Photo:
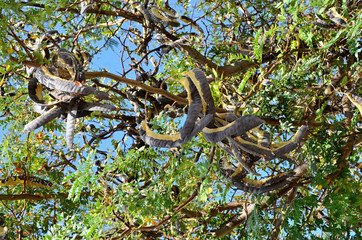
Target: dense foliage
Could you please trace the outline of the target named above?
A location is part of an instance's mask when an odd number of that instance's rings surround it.
[[[62,0],[26,1],[5,0],[0,3],[0,77],[1,140],[0,179],[10,176],[33,176],[53,182],[55,189],[36,188],[22,184],[1,186],[0,199],[1,227],[8,227],[8,239],[122,239],[166,239],[179,237],[191,239],[207,239],[213,237],[243,239],[356,239],[361,237],[361,171],[362,113],[347,95],[351,93],[362,97],[361,79],[362,35],[361,1],[314,0],[310,1],[239,1],[235,0],[191,1],[169,1],[169,5],[181,16],[187,16],[192,22],[182,22],[180,18],[174,20],[181,23],[179,27],[172,27],[161,21],[149,20],[144,12],[158,6],[161,12],[166,12],[167,5],[162,1],[147,1],[143,6],[133,1],[66,1]],[[289,140],[301,125],[307,124],[309,129],[302,146],[291,154],[299,162],[309,162],[308,170],[302,178],[279,190],[267,194],[255,195],[238,190],[219,173],[218,160],[229,155],[199,135],[181,147],[172,149],[154,148],[144,144],[139,135],[140,122],[145,119],[159,132],[170,133],[177,131],[187,113],[185,92],[178,80],[183,77],[183,73],[195,68],[203,69],[208,78],[218,113],[230,111],[244,115],[253,114],[265,120],[263,129],[272,133],[272,140],[278,142]],[[27,88],[32,68],[51,64],[51,56],[60,48],[71,50],[87,50],[93,58],[87,72],[88,84],[109,93],[111,99],[102,101],[116,106],[117,110],[110,113],[96,112],[77,121],[75,139],[72,150],[66,146],[64,120],[60,119],[52,121],[30,133],[23,133],[23,126],[40,115],[33,111]],[[287,171],[296,166],[278,160],[262,161],[257,167],[264,177]],[[101,100],[91,95],[87,99],[94,102]]]

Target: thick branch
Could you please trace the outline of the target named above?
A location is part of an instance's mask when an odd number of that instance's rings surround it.
[[[141,88],[146,91],[153,93],[162,95],[170,99],[183,105],[187,105],[188,103],[187,99],[177,96],[166,91],[160,88],[155,88],[142,83],[142,82],[137,81],[122,77],[119,76],[105,71],[101,72],[87,72],[85,77],[89,78],[104,77],[112,79],[116,81]],[[216,112],[222,113],[224,112],[228,112],[225,110],[220,108],[216,108]]]
[[[68,198],[68,193],[47,194],[43,195],[36,195],[25,193],[24,194],[12,195],[6,195],[0,194],[0,200],[10,201],[21,200],[30,200],[39,201],[47,199],[64,198]],[[81,195],[86,195],[90,196],[92,194],[89,192],[82,192]],[[99,194],[94,194],[91,196],[96,196]]]
[[[200,64],[204,66],[206,66],[206,65],[211,68],[214,69],[218,70],[218,65],[213,62],[209,59],[203,55],[195,49],[187,45],[182,45],[182,49],[186,52],[187,52],[188,55],[194,59]]]
[[[1,194],[0,196],[0,200],[10,201],[21,200],[31,200],[40,201],[45,199],[49,199],[52,198],[51,196],[47,195],[43,196],[30,194],[26,194],[10,195],[5,195]]]
[[[344,170],[349,157],[352,152],[354,147],[362,142],[362,135],[353,135],[348,137],[346,144],[342,149],[338,151],[341,155],[339,159],[338,160],[337,169],[338,170],[327,176],[326,175],[326,179],[330,182],[335,180],[334,179],[338,177]]]
[[[245,203],[233,201],[235,202],[231,202],[224,205],[220,205],[215,207],[216,208],[211,209],[210,213],[209,213],[202,211],[194,211],[186,209],[182,209],[181,212],[187,216],[190,217],[199,218],[203,216],[212,217],[213,217],[219,214],[220,212],[232,210],[242,207],[244,204]]]
[[[92,13],[109,16],[118,16],[134,21],[141,23],[143,21],[141,17],[130,12],[123,10],[111,11],[107,11],[99,9],[92,9],[92,8],[87,10],[87,13]],[[72,8],[59,8],[55,11],[65,11],[69,12],[78,13],[80,14],[80,10]],[[45,4],[41,4],[29,2],[30,3],[23,3],[24,5],[41,8],[45,8]]]
[[[187,99],[174,95],[160,88],[155,88],[142,83],[142,82],[137,81],[122,77],[119,76],[105,71],[101,72],[87,72],[85,77],[89,78],[104,77],[112,79],[116,81],[141,88],[146,91],[153,93],[162,95],[172,100],[184,105],[187,105],[188,103]]]
[[[234,75],[244,71],[246,71],[251,68],[254,67],[258,66],[258,64],[250,61],[244,60],[240,61],[239,60],[236,64],[232,65],[227,65],[220,67],[218,72],[224,76],[225,77]]]

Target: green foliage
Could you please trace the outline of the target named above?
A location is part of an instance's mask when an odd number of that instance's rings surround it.
[[[269,1],[169,1],[169,6],[196,22],[204,32],[204,37],[189,23],[180,22],[180,27],[171,27],[153,22],[148,26],[142,13],[135,10],[130,1],[95,1],[85,14],[80,14],[81,2],[47,0],[43,1],[0,1],[0,86],[3,91],[0,97],[1,122],[0,179],[13,175],[34,176],[50,181],[57,187],[53,189],[37,188],[22,184],[1,186],[0,207],[10,239],[138,239],[142,238],[163,239],[185,238],[192,239],[298,239],[357,239],[362,237],[360,222],[362,201],[361,197],[361,114],[345,95],[348,91],[362,97],[361,39],[362,33],[361,9],[344,1],[283,1],[276,3]],[[199,135],[177,149],[159,149],[146,146],[139,137],[139,126],[145,118],[155,132],[170,134],[177,132],[183,124],[188,107],[175,97],[186,98],[186,93],[179,82],[185,71],[200,67],[208,78],[214,100],[220,113],[227,108],[235,113],[257,115],[266,121],[262,128],[269,131],[274,142],[288,141],[301,124],[309,124],[308,135],[303,145],[291,154],[295,161],[259,161],[256,167],[265,177],[287,172],[303,161],[310,163],[307,172],[296,184],[295,188],[285,193],[257,196],[238,190],[220,174],[218,163],[222,157],[232,160],[229,154]],[[76,135],[73,149],[67,149],[64,138],[65,126],[63,119],[57,119],[30,133],[23,133],[24,126],[40,114],[33,112],[33,103],[28,97],[27,83],[31,76],[30,67],[51,66],[51,57],[58,48],[87,50],[93,58],[87,71],[88,77],[87,84],[108,92],[112,99],[103,102],[117,106],[117,111],[108,114],[98,113],[77,120]],[[327,13],[333,6],[344,19],[347,25],[336,24],[331,28],[321,28],[315,23],[317,15],[329,24],[334,23]],[[155,1],[155,5],[165,11],[165,1]],[[160,63],[157,69],[151,64],[151,55]],[[120,78],[105,77],[106,70]],[[122,78],[138,81],[126,85]],[[87,101],[101,101],[93,96],[87,96]],[[249,213],[247,207],[255,203],[257,207]],[[170,100],[163,90],[175,96]],[[35,50],[32,41],[40,41]],[[234,220],[247,213],[241,221]],[[187,39],[181,45],[177,42],[181,39]],[[51,34],[51,30],[57,30],[59,34]],[[135,92],[134,100],[128,95]]]

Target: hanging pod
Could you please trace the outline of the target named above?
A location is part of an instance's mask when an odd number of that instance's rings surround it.
[[[234,186],[248,192],[259,194],[278,189],[288,184],[295,174],[293,170],[258,180],[254,180],[247,177],[249,173],[257,176],[261,176],[251,168],[255,163],[261,159],[271,160],[275,158],[292,159],[286,154],[299,146],[308,129],[308,126],[302,126],[290,141],[279,143],[270,143],[270,133],[257,128],[265,121],[253,115],[229,118],[233,121],[228,122],[215,115],[215,106],[206,77],[200,69],[194,69],[185,74],[187,77],[181,80],[187,92],[189,105],[189,108],[186,120],[183,126],[177,134],[169,135],[158,134],[152,131],[148,126],[146,122],[142,123],[140,131],[141,138],[148,144],[155,147],[163,147],[170,148],[177,147],[185,143],[198,133],[201,132],[207,141],[212,143],[216,143],[231,156],[235,157],[239,163],[239,167],[235,169],[226,164],[225,159],[221,158],[219,162],[220,171]],[[248,162],[244,159],[253,159]]]
[[[113,105],[107,104],[86,102],[80,98],[83,96],[93,94],[102,99],[109,99],[108,94],[95,88],[85,85],[85,72],[83,66],[89,64],[90,59],[90,55],[82,51],[76,51],[75,55],[64,49],[60,49],[52,58],[53,67],[40,66],[34,73],[34,77],[29,80],[28,87],[29,98],[34,102],[34,111],[42,115],[24,126],[24,132],[29,132],[34,130],[56,118],[67,119],[66,134],[66,141],[68,148],[72,147],[74,136],[76,118],[84,117],[89,115],[94,111],[113,111],[116,109]],[[47,102],[43,95],[43,89],[47,89],[49,97],[55,100],[54,102]]]

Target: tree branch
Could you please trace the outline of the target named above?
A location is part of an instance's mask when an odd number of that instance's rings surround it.
[[[142,83],[142,82],[137,81],[122,77],[105,71],[101,72],[87,72],[85,77],[89,78],[104,77],[112,79],[116,81],[141,88],[146,91],[153,93],[162,95],[174,101],[180,103],[178,104],[186,105],[188,104],[188,100],[170,93],[160,88],[155,88]],[[223,113],[227,112],[227,111],[221,108],[216,108],[216,112]]]
[[[143,18],[137,15],[127,11],[119,9],[116,11],[109,11],[98,9],[92,9],[92,8],[87,10],[87,13],[92,13],[109,16],[118,16],[134,21],[141,23],[143,22]],[[80,10],[72,8],[59,8],[55,11],[79,13],[80,15]],[[29,6],[41,8],[45,8],[45,4],[41,4],[29,2],[30,3],[21,3],[27,6]]]
[[[47,194],[43,195],[37,195],[25,193],[24,194],[12,195],[8,195],[0,194],[0,200],[10,201],[21,200],[30,200],[39,201],[47,199],[66,198],[68,197],[68,193]],[[81,195],[95,196],[99,195],[96,193],[92,195],[90,192],[82,192]]]
[[[209,214],[203,211],[194,211],[186,209],[182,209],[181,212],[187,216],[190,217],[199,218],[203,216],[212,217],[213,217],[220,213],[221,212],[225,211],[232,210],[242,207],[244,204],[245,203],[235,201],[226,204],[217,206],[211,210]]]

